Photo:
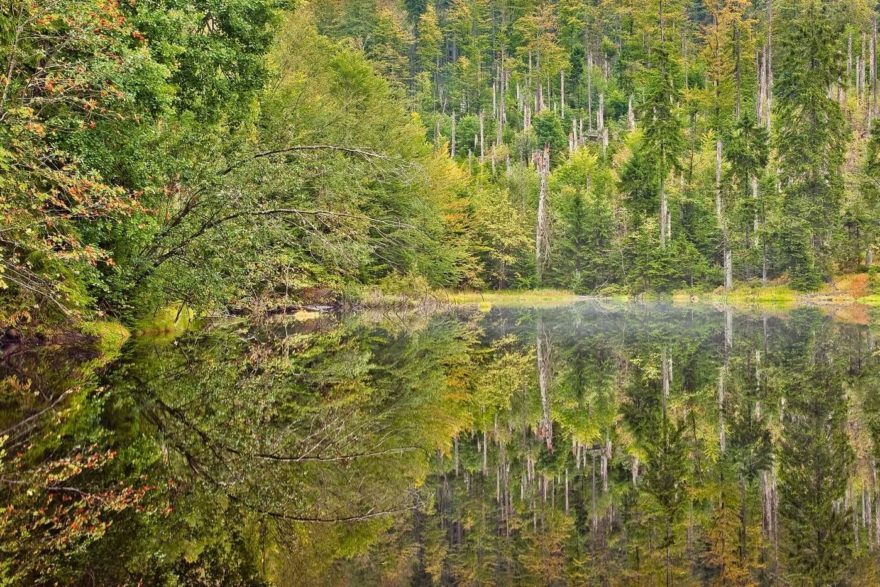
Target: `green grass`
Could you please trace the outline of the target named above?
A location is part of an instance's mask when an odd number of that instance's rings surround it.
[[[857,299],[857,303],[875,307],[880,307],[880,294],[874,294],[866,296]]]
[[[561,290],[543,289],[541,290],[510,290],[479,292],[439,292],[435,295],[439,300],[462,305],[476,305],[490,307],[494,305],[505,306],[564,305],[584,298],[569,291]]]
[[[758,304],[782,304],[797,303],[800,297],[798,293],[785,285],[759,286],[751,286],[745,285],[736,287],[731,292],[718,291],[701,294],[693,294],[700,300],[725,302],[733,304],[741,303]]]

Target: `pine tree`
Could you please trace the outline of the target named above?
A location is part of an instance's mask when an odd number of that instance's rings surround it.
[[[841,35],[832,13],[833,5],[819,0],[794,0],[783,7],[781,20],[787,24],[782,32],[781,60],[776,87],[778,124],[776,142],[783,199],[783,223],[777,235],[785,266],[789,268],[792,285],[801,289],[817,288],[823,273],[828,274],[831,269],[831,238],[833,231],[839,227],[839,211],[843,189],[842,166],[845,146],[845,122],[838,103],[829,96],[829,90],[841,77],[841,53],[837,42]]]

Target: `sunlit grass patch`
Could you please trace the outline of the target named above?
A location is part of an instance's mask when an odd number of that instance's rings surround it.
[[[547,289],[540,290],[506,290],[486,292],[438,292],[437,296],[439,300],[455,304],[468,305],[478,305],[481,310],[488,311],[493,306],[524,306],[547,305],[559,305],[571,303],[584,299],[584,297],[565,290]]]
[[[719,288],[711,292],[686,290],[673,292],[672,300],[677,303],[725,303],[734,305],[747,304],[751,305],[756,304],[781,305],[798,303],[800,296],[796,292],[786,285],[780,285],[740,284],[729,292]]]

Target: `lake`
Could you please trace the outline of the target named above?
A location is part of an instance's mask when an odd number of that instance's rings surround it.
[[[14,584],[277,585],[870,585],[880,580],[880,480],[880,360],[870,319],[836,318],[817,308],[733,310],[725,307],[588,301],[554,308],[467,308],[424,314],[322,315],[310,320],[218,321],[175,337],[135,337],[109,365],[90,349],[41,347],[12,354],[0,365],[3,449],[0,526],[0,578]]]

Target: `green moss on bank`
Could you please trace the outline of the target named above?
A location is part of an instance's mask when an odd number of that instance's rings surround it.
[[[81,333],[90,336],[95,337],[97,349],[101,352],[101,355],[109,360],[116,356],[124,344],[130,337],[130,332],[125,326],[120,323],[112,321],[91,321],[80,324],[78,328]]]
[[[196,318],[195,312],[187,306],[182,306],[179,304],[174,304],[163,308],[148,316],[144,317],[136,322],[136,328],[139,334],[158,336],[171,336],[172,338],[187,330]]]

